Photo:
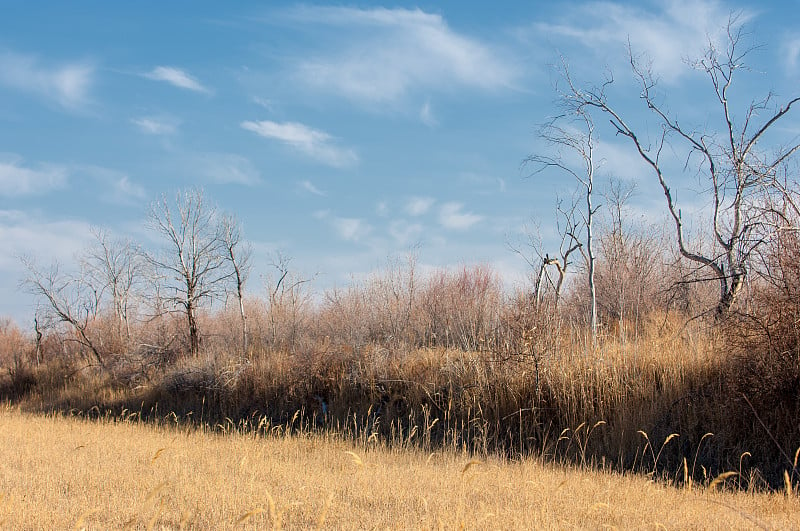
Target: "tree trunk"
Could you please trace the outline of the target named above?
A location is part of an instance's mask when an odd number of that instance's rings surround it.
[[[38,317],[34,317],[34,327],[36,338],[35,342],[36,356],[37,368],[40,364],[42,350],[41,341],[42,343],[43,334],[41,331],[39,324]]]
[[[721,278],[721,296],[717,307],[716,314],[719,319],[728,315],[736,301],[738,295],[743,287],[746,276],[746,272],[737,269],[731,276],[729,285],[726,278]]]
[[[245,311],[243,302],[242,287],[240,282],[237,286],[237,293],[239,305],[240,316],[242,324],[242,346],[244,355],[247,355],[248,347],[247,329],[247,325]]]
[[[594,214],[592,201],[593,183],[593,167],[590,160],[588,175],[588,183],[586,189],[586,196],[587,212],[586,223],[587,237],[588,273],[588,285],[590,297],[590,322],[592,337],[592,342],[595,346],[597,338],[597,309],[596,298],[595,275],[595,258],[593,244],[593,214]]]
[[[190,301],[187,305],[187,318],[189,330],[190,353],[193,357],[197,357],[199,353],[199,332],[195,313],[196,311],[192,302]]]
[[[535,285],[535,303],[537,307],[540,305],[541,297],[542,283],[544,279],[549,258],[550,257],[546,256],[542,261],[537,277]]]

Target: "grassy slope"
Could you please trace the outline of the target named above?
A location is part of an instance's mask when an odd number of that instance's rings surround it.
[[[236,434],[223,436],[169,427],[25,415],[9,408],[1,408],[0,421],[0,528],[17,529],[122,528],[178,528],[185,524],[192,528],[267,528],[278,520],[287,528],[313,528],[324,519],[324,528],[454,528],[463,523],[467,528],[599,528],[606,526],[629,528],[800,528],[800,506],[795,496],[678,490],[650,482],[645,478],[592,471],[561,469],[534,461],[512,462],[493,460],[470,463],[469,457],[456,453],[399,452],[376,448],[366,451],[327,436],[257,438]]]

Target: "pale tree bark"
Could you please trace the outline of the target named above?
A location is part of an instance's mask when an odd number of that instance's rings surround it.
[[[222,219],[221,231],[222,241],[225,253],[225,257],[232,269],[232,279],[235,285],[235,294],[237,299],[242,329],[242,352],[246,355],[248,351],[248,337],[247,318],[243,301],[245,284],[248,279],[251,268],[252,247],[248,243],[243,241],[241,232],[241,224],[232,216],[228,216]]]
[[[200,190],[189,190],[177,194],[173,206],[166,196],[152,204],[148,218],[148,227],[165,240],[165,246],[159,254],[147,256],[148,260],[161,272],[161,277],[165,282],[163,300],[174,308],[178,308],[186,316],[190,353],[196,357],[200,349],[200,334],[197,312],[205,302],[222,295],[232,274],[228,269],[220,224],[215,207],[206,202]]]
[[[595,258],[593,223],[598,207],[594,205],[594,191],[595,173],[599,165],[595,159],[596,143],[594,122],[589,114],[581,107],[571,107],[569,113],[558,117],[543,127],[541,137],[558,152],[553,155],[532,155],[525,161],[535,166],[535,174],[554,169],[572,176],[580,187],[586,209],[572,209],[579,213],[585,233],[585,246],[578,234],[571,234],[571,238],[585,258],[588,274],[587,286],[590,301],[589,318],[593,342],[596,341],[598,324],[595,279]],[[580,161],[574,165],[568,158],[577,155]],[[559,271],[561,280],[563,281],[563,271]]]
[[[554,309],[558,308],[563,287],[566,276],[572,263],[571,256],[582,247],[579,233],[582,229],[582,222],[578,219],[577,212],[578,205],[573,196],[573,200],[567,207],[561,199],[557,199],[557,206],[555,216],[556,229],[559,236],[559,247],[557,255],[552,255],[546,251],[537,225],[534,230],[526,226],[524,246],[529,248],[532,254],[525,253],[523,246],[509,242],[507,244],[512,251],[520,255],[535,272],[533,293],[534,301],[537,307],[541,305],[543,297],[547,290],[551,289],[553,293],[553,303]],[[551,276],[549,270],[556,269],[557,275],[555,282]]]
[[[612,76],[599,86],[586,89],[576,86],[566,68],[563,75],[568,89],[563,96],[565,103],[581,112],[598,111],[607,117],[617,134],[629,139],[639,156],[652,171],[664,194],[668,212],[673,221],[680,255],[712,271],[712,279],[720,284],[716,314],[721,317],[731,311],[746,280],[751,259],[754,253],[784,228],[781,218],[773,216],[769,205],[775,197],[786,193],[778,179],[779,172],[800,149],[795,139],[771,152],[760,147],[770,133],[778,135],[778,129],[800,99],[795,96],[782,105],[773,104],[774,95],[770,92],[763,99],[753,101],[738,114],[731,107],[733,81],[745,66],[744,60],[750,49],[741,50],[742,30],[731,17],[727,26],[727,43],[724,51],[710,43],[703,57],[693,64],[709,79],[711,95],[718,106],[709,114],[706,124],[697,129],[685,126],[663,106],[661,95],[656,92],[656,77],[649,67],[643,66],[629,48],[630,65],[638,84],[639,98],[660,124],[661,132],[653,145],[649,144],[647,127],[636,127],[608,98],[608,88],[615,82]],[[693,247],[686,241],[682,213],[672,188],[674,167],[687,167],[694,161],[699,162],[698,172],[706,181],[711,213],[708,234],[715,244],[711,250]]]

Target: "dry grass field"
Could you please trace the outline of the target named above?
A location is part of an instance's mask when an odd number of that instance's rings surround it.
[[[28,415],[6,405],[0,411],[0,524],[3,529],[225,529],[242,528],[337,529],[456,528],[479,529],[617,528],[636,529],[800,529],[800,499],[781,493],[735,493],[707,487],[680,490],[640,476],[553,466],[534,461],[475,460],[458,452],[423,453],[419,451],[356,447],[333,436],[314,435],[257,437],[241,433],[215,434],[173,426]]]

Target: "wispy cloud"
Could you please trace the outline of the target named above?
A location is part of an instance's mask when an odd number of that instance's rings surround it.
[[[800,59],[800,36],[795,35],[786,39],[783,44],[782,47],[785,68],[791,73],[797,72],[798,67],[798,63]]]
[[[484,90],[492,90],[513,86],[520,74],[513,60],[483,42],[453,31],[441,15],[427,13],[420,10],[375,8],[363,9],[344,7],[306,7],[293,9],[288,16],[307,24],[338,28],[334,42],[325,42],[326,48],[299,62],[296,73],[305,84],[327,91],[331,90],[355,100],[373,103],[396,101],[418,88],[450,91],[469,87]]]
[[[145,116],[131,119],[131,122],[139,128],[144,133],[155,135],[171,135],[177,133],[178,121],[170,118],[164,117]]]
[[[478,215],[468,212],[463,212],[463,204],[455,202],[450,202],[442,205],[439,212],[439,221],[442,226],[448,229],[461,230],[467,229],[479,222],[483,220],[483,216]]]
[[[362,219],[356,218],[333,217],[330,221],[338,236],[343,240],[357,242],[369,235],[372,231],[372,227]]]
[[[411,197],[406,204],[405,210],[409,216],[420,216],[428,212],[435,202],[435,199],[428,197]]]
[[[393,238],[395,246],[406,246],[418,242],[420,238],[425,232],[425,227],[419,223],[410,223],[404,220],[395,220],[390,223],[388,231],[391,237]]]
[[[719,44],[725,37],[725,25],[729,19],[730,5],[717,0],[668,0],[662,3],[634,4],[619,2],[598,1],[581,4],[568,4],[560,11],[561,21],[535,24],[529,31],[531,38],[537,39],[558,37],[582,44],[592,52],[592,57],[602,56],[625,57],[619,52],[629,41],[635,54],[645,53],[652,62],[653,70],[665,81],[674,82],[688,71],[685,63],[686,59],[698,56],[710,41]],[[738,23],[744,23],[754,15],[748,11],[744,11],[739,14]]]
[[[48,260],[68,261],[72,259],[75,253],[87,244],[91,237],[91,227],[87,222],[68,220],[45,220],[25,212],[14,210],[0,210],[0,239],[4,246],[4,252],[0,254],[0,270],[13,270],[17,271],[23,269],[17,257],[25,255],[32,256],[40,255],[40,258]]]
[[[333,144],[333,138],[327,133],[309,127],[303,124],[294,122],[287,122],[281,123],[266,120],[257,122],[251,121],[245,121],[240,124],[243,129],[253,132],[263,137],[277,140],[292,147],[305,154],[325,164],[336,167],[349,167],[355,165],[358,161],[358,156],[352,149],[339,147]]]
[[[422,123],[429,127],[434,127],[438,125],[438,121],[434,115],[432,109],[430,102],[426,101],[421,108],[419,113],[420,119]]]
[[[313,213],[313,217],[318,220],[322,221],[331,226],[339,238],[346,241],[358,242],[370,235],[373,229],[371,225],[361,218],[341,217],[332,214],[330,210],[319,210]]]
[[[315,186],[314,184],[307,180],[300,181],[301,188],[307,191],[312,194],[325,197],[326,193]]]
[[[49,164],[41,164],[31,167],[25,167],[22,158],[15,155],[0,156],[0,196],[13,197],[44,194],[56,189],[66,187],[69,171],[65,166]]]
[[[93,84],[95,69],[93,65],[85,62],[75,62],[57,65],[45,65],[35,56],[18,54],[11,52],[0,52],[0,85],[32,94],[54,102],[65,109],[74,110],[78,109],[89,103],[89,93]]]
[[[239,184],[249,186],[255,185],[261,182],[261,176],[259,171],[248,158],[237,154],[227,153],[208,152],[191,156],[189,164],[195,173],[206,181],[221,184]]]
[[[130,180],[130,179],[126,174],[114,180],[113,183],[114,197],[125,198],[133,198],[141,200],[146,198],[146,192],[142,186]]]
[[[275,112],[276,105],[271,99],[255,96],[252,99],[253,103],[265,109],[270,112]]]
[[[145,189],[140,185],[134,181],[125,173],[114,169],[93,165],[83,165],[75,167],[75,173],[87,176],[97,184],[95,188],[99,189],[101,198],[106,201],[117,204],[126,205],[134,205],[139,204],[146,199],[147,195]]]
[[[144,75],[144,77],[154,80],[166,82],[176,87],[197,92],[209,93],[211,91],[203,85],[195,78],[183,70],[178,68],[167,66],[159,66]]]

